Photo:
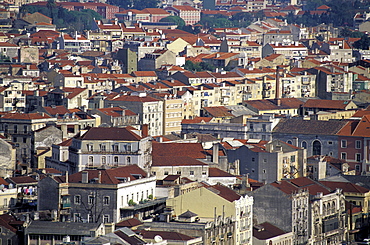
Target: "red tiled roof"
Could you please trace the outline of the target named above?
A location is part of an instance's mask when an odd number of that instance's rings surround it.
[[[79,137],[81,140],[121,140],[136,141],[140,141],[142,138],[138,135],[134,133],[126,128],[119,128],[111,127],[107,128],[103,127],[94,127],[89,129],[86,133]]]
[[[121,178],[130,178],[131,181],[136,179],[135,175],[140,175],[145,178],[146,176],[147,178],[147,173],[139,167],[136,165],[130,165],[122,167],[121,167],[104,170],[86,170],[70,175],[69,174],[68,181],[71,183],[81,183],[82,179],[82,172],[88,172],[88,180],[97,179],[99,175],[99,171],[101,175],[101,183],[104,184],[118,184],[122,182],[118,179]],[[65,181],[65,176],[63,176],[59,179],[63,182]]]
[[[209,177],[235,177],[235,176],[229,173],[218,168],[209,168]]]
[[[211,191],[230,202],[233,202],[240,199],[241,195],[240,195],[234,191],[227,187],[221,184],[217,184],[206,188]]]
[[[6,113],[1,116],[2,119],[14,119],[25,120],[42,119],[51,118],[51,117],[45,114],[35,113]]]
[[[184,119],[182,120],[182,124],[189,124],[196,123],[209,122],[214,118],[210,117],[196,117],[193,119]]]
[[[154,143],[153,146],[152,153],[153,157],[162,157],[166,156],[183,157],[187,156],[196,159],[204,159],[206,156],[202,146],[201,143]]]
[[[332,190],[338,189],[336,188],[342,189],[343,192],[352,193],[368,193],[370,190],[364,187],[348,182],[341,182],[323,181],[319,181],[320,183],[329,188]]]

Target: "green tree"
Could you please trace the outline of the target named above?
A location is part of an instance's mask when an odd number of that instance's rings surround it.
[[[370,39],[367,35],[363,35],[360,40],[356,41],[353,45],[355,48],[364,50],[368,50],[370,45]]]
[[[134,0],[133,6],[132,8],[140,10],[147,8],[157,8],[159,5],[160,1],[158,0]]]
[[[185,22],[181,17],[177,16],[170,16],[163,18],[158,22],[169,22],[177,24],[177,28],[180,29],[181,29],[185,26]]]

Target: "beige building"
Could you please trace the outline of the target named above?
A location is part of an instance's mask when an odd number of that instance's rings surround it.
[[[177,133],[181,133],[181,123],[183,116],[182,111],[183,113],[183,106],[182,99],[180,98],[176,95],[168,93],[154,93],[153,96],[159,98],[163,100],[163,134],[165,135],[170,134],[173,132]]]
[[[253,207],[253,197],[245,196],[246,197],[241,196],[232,190],[225,186],[219,184],[212,186],[199,188],[174,198],[167,200],[167,206],[170,206],[173,210],[174,215],[178,216],[189,210],[197,214],[201,218],[207,218],[212,219],[219,216],[232,218],[235,222],[235,244],[252,244],[252,231],[253,223],[252,219]],[[220,241],[215,243],[221,245]],[[212,240],[212,237],[208,238]]]

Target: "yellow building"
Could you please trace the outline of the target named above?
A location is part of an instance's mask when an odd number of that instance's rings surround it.
[[[189,210],[197,214],[201,218],[207,218],[212,219],[219,216],[224,217],[229,217],[235,220],[235,244],[252,244],[252,234],[253,224],[252,220],[253,202],[253,197],[247,196],[243,197],[227,187],[220,184],[212,186],[199,188],[174,198],[168,199],[166,205],[172,207],[174,215],[178,216]]]
[[[181,133],[181,122],[183,118],[183,103],[181,98],[180,98],[176,95],[168,93],[156,93],[152,96],[161,98],[164,102],[163,123],[163,134],[165,135],[170,134],[173,132],[177,133]]]

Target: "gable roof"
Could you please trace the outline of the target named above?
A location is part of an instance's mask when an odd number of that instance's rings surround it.
[[[320,183],[329,188],[332,190],[338,189],[336,188],[342,189],[343,192],[352,193],[366,193],[370,192],[370,190],[364,187],[348,182],[341,182],[323,181],[319,181]]]
[[[240,195],[234,191],[227,187],[221,184],[216,184],[216,185],[205,187],[203,187],[213,192],[226,200],[230,202],[233,202],[240,199],[241,195]]]
[[[305,134],[328,135],[333,135],[337,134],[340,129],[346,124],[346,121],[328,120],[330,121],[310,120],[304,120],[301,118],[293,118],[291,119],[281,119],[279,123],[278,123],[273,130],[273,133],[299,134]]]
[[[331,100],[313,99],[308,99],[303,105],[303,107],[312,108],[330,109],[334,109],[345,110],[348,105],[351,101],[349,100]]]
[[[84,135],[75,137],[84,140],[121,140],[136,141],[140,141],[142,138],[138,135],[134,133],[126,128],[122,128],[108,127],[109,128],[101,127],[92,127],[94,128],[90,128]]]
[[[104,170],[105,169],[99,170],[85,170],[68,176],[68,183],[82,183],[82,173],[87,171],[88,175],[88,181],[95,180],[99,178],[99,174],[101,174],[101,184],[118,184],[123,182],[119,178],[125,178],[128,180],[134,180],[138,177],[135,176],[142,176],[143,178],[147,177],[147,173],[135,164],[126,166],[115,168]],[[60,182],[65,182],[65,176],[59,178]]]
[[[253,236],[259,240],[264,240],[271,239],[278,236],[285,234],[286,234],[286,232],[275,226],[267,222],[264,222],[264,223],[256,225],[253,228]]]
[[[169,156],[181,158],[182,157],[190,157],[196,159],[205,159],[206,155],[201,144],[202,143],[153,143],[153,147],[152,152],[153,157],[169,157]]]

